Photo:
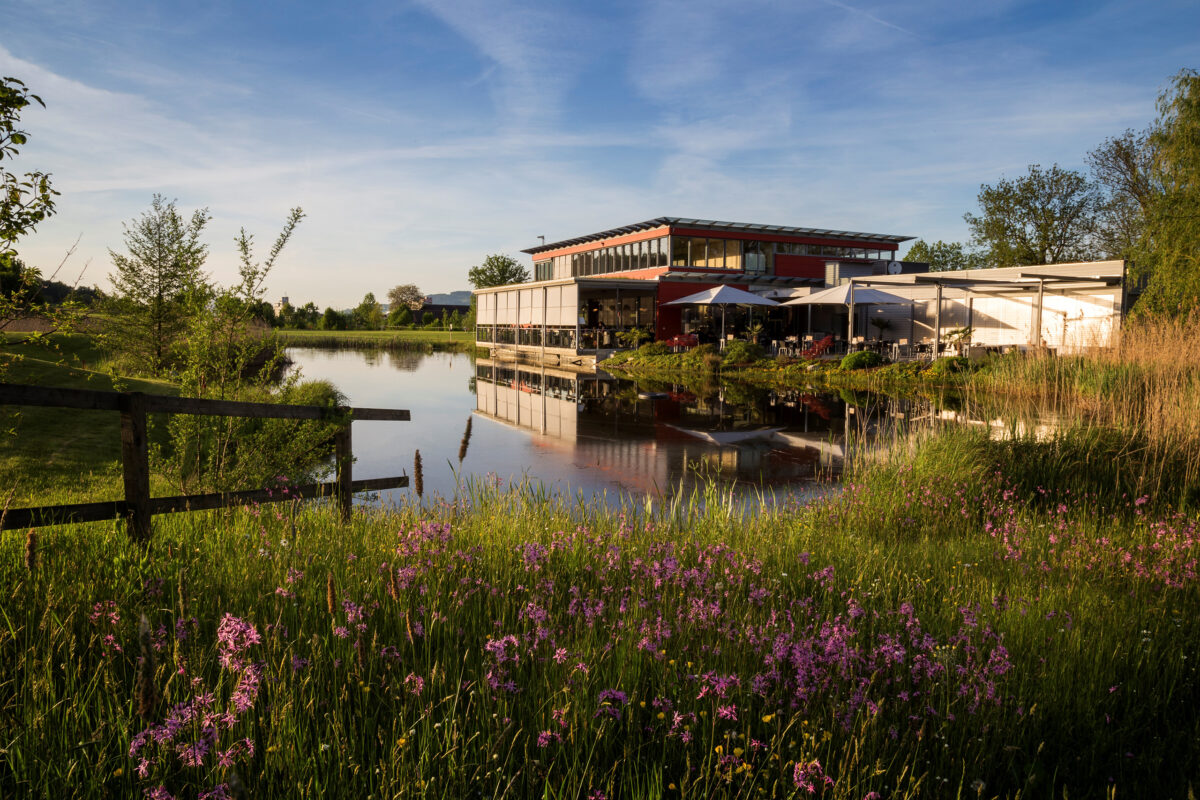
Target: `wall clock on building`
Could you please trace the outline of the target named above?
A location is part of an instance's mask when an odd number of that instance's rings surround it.
[[[901,263],[897,261],[890,261],[887,265],[887,273],[895,275],[896,274],[900,274],[901,270]]]

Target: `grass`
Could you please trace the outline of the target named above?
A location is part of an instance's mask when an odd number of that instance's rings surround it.
[[[388,348],[407,349],[411,348],[441,350],[473,350],[475,343],[474,331],[442,331],[422,329],[394,329],[380,331],[328,331],[306,330],[279,330],[278,334],[284,345],[292,347],[347,348]]]
[[[9,533],[0,544],[0,580],[6,592],[0,636],[0,796],[136,796],[158,790],[185,798],[240,783],[250,796],[599,798],[682,797],[1004,797],[1187,796],[1200,774],[1200,677],[1196,525],[1158,498],[1120,497],[1071,482],[1082,444],[1021,438],[1004,443],[963,431],[922,441],[898,440],[892,458],[862,467],[846,492],[805,507],[745,507],[719,493],[614,512],[526,485],[506,488],[470,483],[456,501],[362,510],[346,525],[328,507],[283,505],[157,518],[155,539],[141,551],[108,524],[46,529],[33,542]],[[1044,464],[1035,489],[1012,472],[1033,461]]]
[[[24,408],[0,407],[3,447],[0,451],[0,486],[6,487],[0,505],[16,506],[38,504],[40,498],[63,487],[71,487],[72,503],[121,497],[119,415],[110,412],[28,407]],[[107,358],[91,336],[76,334],[51,336],[46,344],[5,345],[0,351],[0,358],[6,362],[4,381],[65,388],[132,391],[162,394],[177,394],[177,387],[169,382],[135,378],[115,378],[105,369]],[[156,423],[152,427],[152,441],[162,442],[166,431]],[[166,488],[156,483],[156,491]]]

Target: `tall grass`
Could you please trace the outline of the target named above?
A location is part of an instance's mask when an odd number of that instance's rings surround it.
[[[997,391],[1037,396],[1055,407],[1073,409],[1096,424],[1121,432],[1150,469],[1169,474],[1183,468],[1181,478],[1190,484],[1200,481],[1200,330],[1197,319],[1157,320],[1130,322],[1113,348],[1095,348],[1082,355],[1056,356],[1046,354],[1016,355],[996,360],[972,378],[970,385],[977,392]]]
[[[1198,771],[1200,621],[1186,611],[1197,603],[1195,523],[1138,501],[1062,492],[1053,502],[1004,478],[986,438],[970,435],[864,471],[845,492],[802,507],[749,508],[717,490],[662,506],[643,502],[615,510],[527,485],[505,488],[468,481],[458,500],[360,511],[345,525],[331,508],[278,506],[157,518],[155,539],[143,552],[109,526],[74,526],[45,531],[33,542],[8,534],[0,547],[0,732],[0,796],[232,796],[243,786],[248,796],[597,798],[672,797],[982,797],[1185,796]],[[955,478],[931,471],[954,464]]]

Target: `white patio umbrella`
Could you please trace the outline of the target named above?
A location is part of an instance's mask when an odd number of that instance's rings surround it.
[[[706,290],[665,303],[662,305],[719,305],[722,311],[721,344],[723,349],[725,340],[725,306],[730,305],[764,306],[775,307],[781,303],[727,285],[723,285],[718,287]]]
[[[854,306],[858,304],[865,305],[911,304],[915,302],[911,299],[867,287],[859,287],[850,282],[783,303],[784,306],[813,305],[846,305],[849,310],[849,318],[848,341],[853,341]]]

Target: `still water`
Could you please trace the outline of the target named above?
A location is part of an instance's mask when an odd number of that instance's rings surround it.
[[[422,453],[425,493],[450,497],[469,475],[489,481],[540,483],[572,495],[600,496],[615,504],[623,496],[667,495],[694,490],[713,480],[737,492],[753,493],[776,500],[801,499],[837,483],[851,442],[866,442],[879,424],[916,413],[911,402],[859,394],[820,394],[813,391],[776,392],[723,385],[640,384],[601,373],[580,373],[472,358],[468,354],[340,350],[294,349],[287,353],[305,378],[330,380],[357,406],[410,409],[412,422],[356,422],[353,431],[356,479],[412,474],[414,451]],[[461,443],[468,419],[472,420],[472,434],[464,459],[459,463]]]

